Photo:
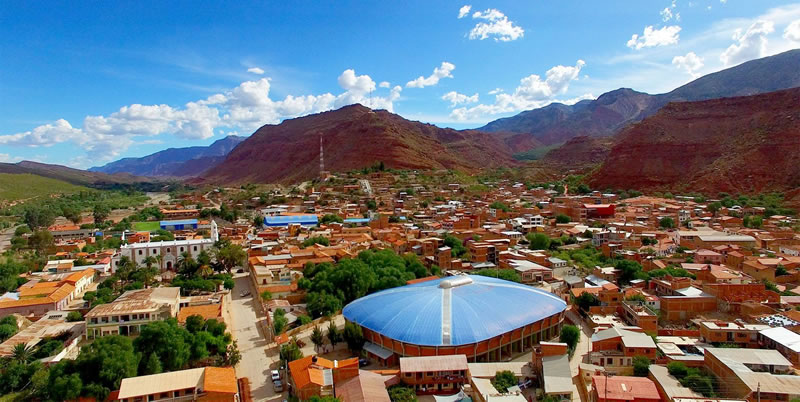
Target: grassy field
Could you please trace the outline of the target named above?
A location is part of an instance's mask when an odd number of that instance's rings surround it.
[[[160,225],[158,221],[148,222],[135,222],[131,225],[134,231],[146,231],[153,232],[160,229]]]
[[[46,197],[52,194],[71,194],[90,189],[85,187],[74,185],[63,181],[30,174],[16,174],[0,173],[0,201],[14,201],[23,200],[40,197]]]

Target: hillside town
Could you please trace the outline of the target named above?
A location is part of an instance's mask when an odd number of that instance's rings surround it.
[[[527,183],[496,175],[475,178],[450,171],[393,170],[378,166],[340,175],[322,171],[319,178],[296,186],[248,186],[149,194],[143,204],[120,209],[52,215],[29,207],[6,247],[0,302],[1,392],[44,400],[170,401],[180,400],[295,401],[789,401],[800,399],[800,222],[778,193],[757,196],[644,194],[633,191],[594,191],[572,176],[553,182]]]

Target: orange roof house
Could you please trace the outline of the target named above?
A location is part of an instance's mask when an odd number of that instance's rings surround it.
[[[293,389],[295,395],[302,400],[308,399],[314,396],[333,396],[333,385],[357,376],[359,371],[358,358],[354,358],[343,360],[330,360],[315,356],[308,356],[289,363],[290,379],[290,385]]]

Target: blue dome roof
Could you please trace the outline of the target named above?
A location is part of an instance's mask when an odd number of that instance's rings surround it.
[[[436,280],[384,290],[355,300],[344,307],[343,314],[347,320],[396,340],[412,344],[428,346],[457,345],[471,344],[497,336],[561,312],[566,309],[566,303],[555,295],[526,285],[478,275],[448,277]]]

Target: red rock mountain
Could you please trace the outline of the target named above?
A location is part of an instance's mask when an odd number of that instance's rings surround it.
[[[578,136],[571,139],[562,145],[550,151],[541,159],[541,163],[547,166],[561,169],[580,170],[588,169],[602,163],[608,155],[614,142],[614,137],[602,137]]]
[[[782,191],[800,187],[800,88],[763,94],[692,102],[670,103],[654,115],[621,131],[604,163],[589,179],[593,188],[634,189],[668,189],[673,191],[738,192]]]
[[[528,136],[503,133],[487,133],[471,130],[459,131],[408,120],[384,110],[373,110],[360,105],[350,105],[337,110],[287,120],[277,125],[264,125],[227,155],[225,160],[202,176],[202,181],[208,183],[282,182],[287,184],[316,177],[319,172],[319,140],[323,137],[325,168],[330,171],[348,171],[365,167],[381,161],[391,168],[424,169],[455,169],[475,171],[481,168],[518,165],[511,154],[540,145]]]

